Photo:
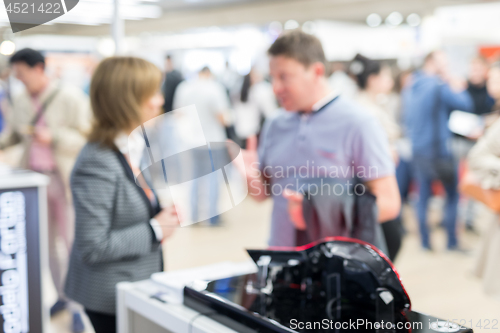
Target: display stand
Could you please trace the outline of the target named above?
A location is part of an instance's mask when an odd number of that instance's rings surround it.
[[[41,333],[48,332],[49,316],[48,306],[44,306],[43,278],[48,275],[47,208],[46,187],[49,181],[48,177],[33,172],[20,170],[8,171],[3,170],[0,174],[0,290],[1,297],[0,306],[0,332],[20,332]]]

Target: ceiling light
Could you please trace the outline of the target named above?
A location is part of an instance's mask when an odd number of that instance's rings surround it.
[[[316,31],[316,23],[315,23],[311,21],[306,21],[302,26],[302,30],[306,33],[310,34],[314,34]]]
[[[100,54],[105,57],[109,57],[114,55],[116,47],[114,41],[110,38],[103,38],[98,42],[97,49]]]
[[[421,22],[421,19],[419,15],[415,13],[411,13],[407,18],[406,21],[408,24],[409,25],[413,27],[419,26]]]
[[[366,20],[367,25],[371,27],[376,27],[378,26],[382,23],[382,19],[380,15],[375,13],[369,14]]]
[[[283,26],[280,21],[275,21],[270,23],[268,28],[270,33],[273,35],[279,35],[283,30]]]
[[[0,45],[0,54],[7,56],[11,55],[15,52],[16,48],[15,43],[9,40],[4,40]]]
[[[300,27],[299,23],[295,20],[289,20],[285,23],[284,28],[286,30],[291,30],[296,29]]]
[[[398,12],[393,12],[386,18],[385,23],[391,26],[397,26],[401,24],[403,22],[404,18],[402,14]]]

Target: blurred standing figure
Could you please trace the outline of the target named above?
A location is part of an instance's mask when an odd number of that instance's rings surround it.
[[[5,125],[5,120],[8,113],[10,109],[11,99],[10,95],[9,82],[10,70],[8,57],[2,56],[0,58],[0,131],[1,133]]]
[[[68,264],[61,261],[69,255],[58,256],[56,241],[62,240],[65,251],[69,252],[72,243],[73,219],[68,216],[70,209],[69,175],[80,150],[86,142],[86,135],[90,125],[89,103],[84,93],[76,88],[50,81],[45,72],[45,59],[41,53],[32,49],[22,49],[13,55],[10,60],[14,74],[25,86],[25,90],[13,99],[13,107],[7,128],[0,138],[0,150],[19,143],[23,144],[24,152],[21,167],[45,174],[51,179],[47,189],[49,232],[49,260],[52,277],[58,293],[59,300],[51,309],[52,315],[64,309],[66,305],[66,298],[63,292],[63,283]],[[73,331],[83,331],[83,324],[77,311],[74,315]]]
[[[432,194],[432,181],[439,180],[443,185],[447,195],[444,216],[444,224],[447,230],[448,241],[447,248],[451,250],[461,250],[458,244],[456,229],[457,209],[459,197],[457,189],[458,177],[457,164],[453,157],[449,147],[451,137],[451,133],[448,127],[448,121],[450,112],[457,109],[469,112],[473,110],[473,102],[466,90],[466,82],[451,78],[447,70],[447,57],[441,50],[429,54],[425,59],[422,70],[415,73],[412,78],[412,83],[403,91],[403,103],[405,122],[412,145],[413,151],[413,165],[419,192],[419,199],[417,205],[417,211],[423,249],[431,250],[427,220],[427,212],[428,202]]]
[[[471,60],[469,72],[468,85],[467,90],[473,100],[474,106],[474,113],[478,115],[486,114],[491,112],[495,101],[489,94],[486,86],[488,77],[489,65],[486,59],[480,56],[477,56]]]
[[[253,68],[250,73],[244,77],[244,79],[239,100],[234,104],[235,124],[235,129],[239,138],[246,139],[251,136],[259,134],[265,119],[273,115],[278,109],[276,98],[271,84],[264,80],[263,75]]]
[[[307,222],[303,207],[306,198],[297,181],[303,180],[307,181],[317,177],[340,179],[341,176],[318,172],[313,174],[312,164],[327,170],[350,170],[349,165],[355,169],[360,182],[376,197],[377,213],[368,208],[365,216],[373,216],[372,225],[359,226],[377,246],[385,248],[385,242],[377,222],[383,222],[395,218],[399,212],[399,195],[387,138],[377,120],[361,107],[331,90],[326,75],[324,50],[319,39],[298,29],[283,33],[268,50],[273,89],[283,110],[264,125],[257,152],[255,138],[249,141],[247,150],[242,150],[245,166],[249,194],[260,202],[272,196],[273,206],[270,241],[270,246],[299,246],[311,241],[307,234]],[[332,197],[325,195],[325,204],[320,214],[336,217],[337,212],[344,211]],[[339,219],[327,236],[353,236],[352,229]],[[373,168],[376,172],[362,175],[358,171]],[[306,175],[292,170],[309,170]],[[333,224],[328,217],[328,224]]]
[[[478,115],[483,115],[491,112],[495,101],[489,94],[486,86],[488,75],[489,65],[486,59],[480,56],[477,56],[472,59],[470,63],[468,79],[468,86],[467,90],[471,97],[474,105],[473,112]],[[458,160],[464,160],[476,142],[478,137],[466,137],[455,135],[453,142],[453,148],[455,156]],[[476,232],[473,225],[474,223],[474,218],[475,206],[473,200],[467,200],[465,207],[465,222],[466,230]]]
[[[396,143],[400,136],[400,130],[395,118],[395,107],[398,103],[393,103],[394,107],[391,110],[390,95],[394,86],[394,81],[390,67],[384,66],[378,61],[372,60],[358,54],[354,58],[352,67],[356,67],[356,63],[361,71],[355,72],[358,85],[360,90],[355,99],[378,120],[386,135],[390,146],[392,155],[396,165],[398,161],[398,155]],[[401,221],[399,217],[381,224],[387,244],[389,258],[394,261],[401,246],[402,233]]]
[[[468,158],[468,165],[484,189],[500,190],[500,120],[497,120],[488,130],[485,134],[472,149]],[[475,270],[475,274],[483,279],[483,284],[484,290],[487,294],[500,300],[500,267],[499,263],[500,253],[500,216],[491,212],[491,220],[490,225],[483,236],[479,253],[479,258]],[[491,69],[487,85],[489,94],[496,100],[497,105],[500,105],[500,63],[496,63]]]
[[[219,79],[220,83],[224,86],[229,97],[235,96],[238,92],[236,90],[240,88],[239,82],[241,85],[241,76],[231,68],[229,63],[230,62],[226,61],[225,68],[223,72],[220,76]]]
[[[135,281],[147,279],[154,273],[162,271],[163,266],[161,242],[173,234],[179,222],[173,207],[161,209],[157,197],[149,185],[147,176],[139,177],[141,170],[141,161],[146,143],[143,135],[134,129],[161,114],[164,100],[160,90],[162,73],[156,66],[142,59],[130,57],[112,57],[102,61],[96,69],[91,82],[90,97],[95,121],[87,143],[79,155],[71,176],[71,188],[74,200],[76,218],[75,241],[71,252],[70,263],[65,289],[67,295],[83,305],[96,333],[116,333],[116,284],[123,281]]]
[[[362,70],[355,74],[359,88],[359,92],[355,99],[360,103],[378,119],[387,136],[395,155],[395,142],[400,136],[400,130],[395,118],[396,111],[394,110],[397,103],[390,103],[390,95],[394,86],[394,80],[392,76],[392,72],[390,66],[384,66],[378,61],[372,60],[358,54],[354,59],[352,63],[358,63],[362,65]]]
[[[164,112],[168,112],[173,110],[173,104],[175,92],[179,84],[184,80],[182,74],[177,70],[173,66],[172,60],[170,55],[167,55],[165,62],[165,78],[164,83],[162,88],[163,94],[165,100],[165,104],[163,106]]]
[[[227,138],[225,126],[229,123],[228,119],[229,99],[223,86],[214,80],[211,72],[208,67],[204,67],[199,73],[198,78],[190,81],[185,81],[180,84],[176,92],[174,100],[174,108],[176,109],[194,104],[197,110],[205,138],[208,143],[215,142],[224,142]],[[214,225],[218,224],[219,218],[217,213],[218,193],[218,183],[216,177],[212,177],[209,185],[202,188],[208,189],[208,193],[203,193],[200,197],[201,181],[194,181],[191,197],[191,218],[193,222],[199,222],[200,204],[199,197],[207,199],[201,202],[204,208],[208,207],[208,216],[210,216],[210,223]],[[204,172],[198,168],[203,168],[202,163],[193,162],[192,165],[194,175],[198,175]],[[198,153],[203,155],[204,151],[194,151],[194,160],[197,160]],[[224,153],[211,148],[212,154],[217,155]],[[203,216],[207,216],[205,212]]]

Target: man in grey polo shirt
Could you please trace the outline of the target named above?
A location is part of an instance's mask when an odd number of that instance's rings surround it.
[[[270,61],[270,70],[274,91],[285,112],[267,122],[261,135],[257,152],[255,140],[249,140],[247,149],[244,153],[249,193],[256,199],[260,201],[272,196],[274,200],[270,242],[270,246],[296,246],[296,230],[304,230],[305,224],[302,213],[302,204],[303,196],[298,191],[296,178],[319,177],[335,177],[352,176],[352,171],[375,196],[378,209],[378,221],[383,222],[393,219],[398,215],[400,207],[400,198],[396,180],[394,166],[387,139],[377,120],[357,105],[330,90],[325,74],[325,56],[320,41],[315,37],[296,30],[280,36],[269,49]]]

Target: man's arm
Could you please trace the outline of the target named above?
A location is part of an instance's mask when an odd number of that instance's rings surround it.
[[[389,221],[396,218],[399,214],[401,207],[401,200],[397,182],[395,176],[389,176],[368,181],[365,184],[370,191],[376,198],[376,202],[378,209],[378,221],[381,223]]]
[[[452,85],[444,85],[441,90],[441,98],[444,103],[449,107],[451,111],[454,110],[460,110],[468,112],[474,112],[474,105],[469,93],[457,84]]]

